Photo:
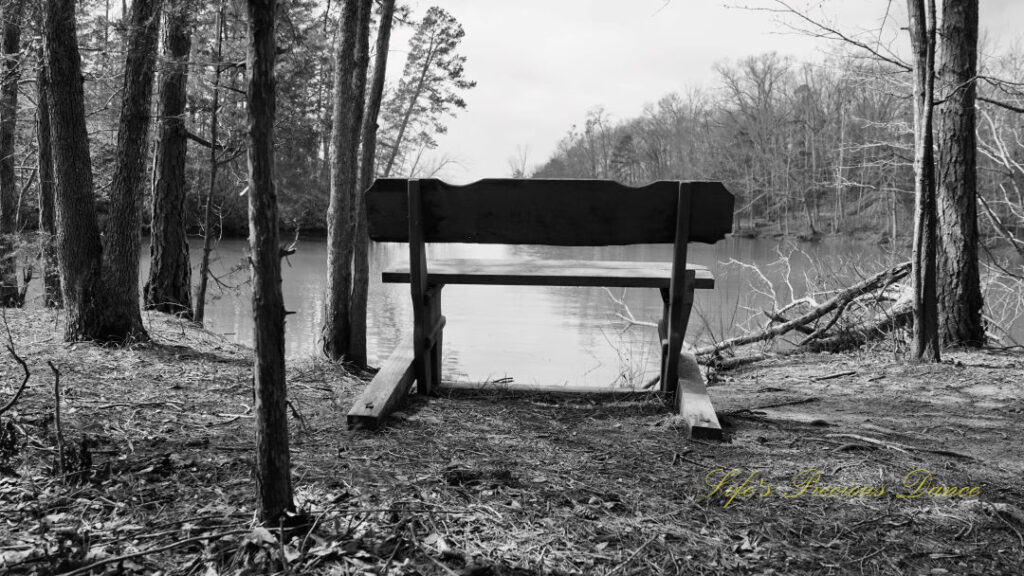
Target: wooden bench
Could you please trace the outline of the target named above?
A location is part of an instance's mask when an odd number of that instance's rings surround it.
[[[374,241],[409,242],[409,264],[384,270],[382,281],[410,283],[414,317],[413,333],[405,338],[357,400],[348,415],[348,426],[376,428],[407,394],[415,380],[419,394],[432,394],[441,382],[442,340],[445,318],[441,314],[441,289],[447,284],[530,285],[659,288],[665,308],[658,327],[662,344],[661,385],[696,436],[720,437],[720,427],[694,356],[682,353],[682,345],[696,289],[714,288],[714,276],[704,267],[686,264],[687,242],[715,243],[732,230],[734,197],[718,182],[657,182],[637,189],[606,180],[485,179],[465,186],[450,185],[439,180],[378,179],[366,193],[368,232]],[[444,242],[592,246],[671,242],[674,246],[671,262],[600,262],[580,260],[431,260],[428,265],[424,249],[427,242]]]

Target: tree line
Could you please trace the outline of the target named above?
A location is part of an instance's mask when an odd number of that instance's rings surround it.
[[[985,340],[978,261],[980,235],[1003,239],[1024,258],[1024,197],[1021,193],[1024,159],[1021,58],[1014,51],[978,62],[978,0],[944,0],[940,16],[934,0],[907,0],[913,59],[904,62],[892,51],[861,43],[777,0],[779,9],[809,24],[816,35],[841,41],[846,48],[822,62],[800,62],[771,52],[716,66],[717,85],[666,95],[635,118],[614,121],[600,107],[589,112],[582,127],[572,126],[549,159],[531,173],[534,178],[610,178],[634,185],[665,179],[723,180],[737,196],[736,226],[739,233],[850,234],[869,232],[895,243],[900,236],[913,241],[915,289],[922,303],[915,326],[928,333],[928,346],[916,353],[938,359],[939,343],[978,345]],[[526,174],[513,163],[513,173]],[[915,219],[913,230],[903,223]]]
[[[615,120],[601,106],[588,111],[583,122],[570,128],[547,160],[526,171],[514,161],[513,174],[558,178],[610,178],[633,186],[665,179],[721,179],[738,198],[736,218],[738,232],[800,234],[825,233],[867,235],[887,239],[909,232],[899,223],[913,211],[913,112],[908,75],[892,63],[866,59],[852,51],[817,62],[803,62],[771,52],[716,65],[716,83],[669,94],[645,106],[640,116]],[[1012,167],[1024,157],[1024,150],[1014,139],[1024,126],[1020,113],[979,100],[978,189],[987,192],[986,201],[1000,221],[1014,231],[1021,227],[1020,171]],[[1009,82],[979,82],[981,96],[1004,97],[1006,86],[1024,81],[1021,57],[1008,53],[987,60],[985,73]],[[999,234],[994,223],[984,214],[980,221],[984,234]]]

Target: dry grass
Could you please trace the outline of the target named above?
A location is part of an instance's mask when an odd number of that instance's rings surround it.
[[[313,530],[281,544],[263,529],[253,529],[252,424],[248,350],[176,321],[154,316],[151,329],[159,344],[122,350],[60,343],[57,315],[39,309],[9,312],[12,334],[33,375],[28,390],[0,424],[11,422],[20,437],[0,476],[0,573],[59,574],[106,560],[94,573],[240,574],[808,574],[1018,574],[1024,558],[1024,492],[1020,487],[1024,464],[1024,357],[991,351],[951,355],[955,362],[937,366],[904,364],[873,355],[807,355],[727,373],[711,392],[726,428],[726,443],[687,441],[656,395],[566,396],[464,391],[427,402],[415,401],[381,432],[346,432],[343,416],[362,383],[339,368],[317,361],[293,362],[289,370],[294,477],[298,502],[316,522]],[[53,383],[45,361],[50,359],[62,370],[64,436],[77,447],[89,439],[80,479],[54,476]],[[897,498],[905,474],[920,467],[931,471],[938,483],[981,487],[978,499]],[[793,497],[793,475],[808,468],[819,469],[827,486],[886,485],[882,497]],[[772,492],[714,496],[705,480],[716,469],[758,472]],[[22,381],[17,363],[4,359],[0,406]]]

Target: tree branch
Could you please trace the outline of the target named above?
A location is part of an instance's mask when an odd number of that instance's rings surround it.
[[[1016,113],[1024,113],[1024,107],[1014,105],[1004,102],[990,98],[982,96],[976,96],[977,100],[986,102],[997,106]]]
[[[912,66],[893,56],[887,55],[863,42],[855,39],[834,28],[816,20],[797,10],[783,0],[775,0],[776,4],[783,6],[783,10],[767,8],[747,8],[755,11],[780,12],[794,15],[824,32],[816,35],[823,38],[842,41],[866,51],[875,57],[900,69],[907,72],[912,71]]]
[[[186,130],[187,138],[197,143],[202,146],[207,148],[211,148],[221,150],[225,149],[224,145],[218,144],[214,144],[207,140],[190,131]]]
[[[23,381],[12,399],[0,409],[0,415],[1,415],[11,408],[17,402],[25,388],[30,377],[30,372],[28,367],[24,360],[17,354],[12,346],[7,345],[6,348],[14,358],[21,366],[24,372],[24,376]]]

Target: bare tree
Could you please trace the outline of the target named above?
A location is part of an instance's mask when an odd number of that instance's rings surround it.
[[[294,510],[290,472],[285,371],[285,310],[281,288],[280,249],[278,235],[277,200],[274,179],[274,122],[276,111],[276,90],[274,68],[276,51],[275,28],[277,0],[248,0],[249,40],[247,63],[249,78],[247,96],[249,152],[249,184],[248,197],[255,354],[253,373],[256,421],[256,456],[260,519],[266,524],[276,525],[288,511]]]
[[[933,147],[934,74],[936,25],[934,0],[908,0],[908,11],[910,18],[910,34],[914,57],[914,120],[915,150],[914,159],[915,181],[915,217],[913,251],[914,327],[914,357],[919,360],[940,361],[940,352],[938,330],[938,306],[936,284],[937,209],[935,195],[935,171]]]
[[[199,282],[193,310],[193,318],[196,322],[203,323],[205,319],[205,307],[209,276],[213,237],[213,200],[216,189],[218,168],[218,119],[220,103],[220,88],[222,68],[223,30],[223,4],[218,9],[215,26],[216,36],[214,59],[214,77],[210,115],[209,179],[204,207],[203,232],[203,247],[199,270]]]

